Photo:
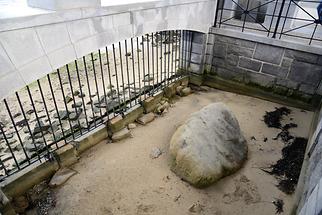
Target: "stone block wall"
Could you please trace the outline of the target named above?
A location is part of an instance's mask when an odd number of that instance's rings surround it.
[[[305,95],[322,94],[322,87],[320,84],[322,77],[322,55],[299,49],[294,49],[295,45],[288,47],[288,43],[281,43],[272,45],[268,42],[275,39],[267,38],[266,43],[261,40],[256,40],[256,38],[251,36],[247,39],[234,36],[213,33],[211,29],[208,35],[205,64],[205,71],[211,75],[216,75],[222,78],[259,86],[271,90],[276,93],[290,96],[295,94]]]
[[[314,215],[318,215],[322,214],[322,158],[322,121],[321,112],[320,110],[319,122],[317,126],[315,131],[310,140],[310,144],[307,150],[308,154],[307,161],[306,165],[303,165],[301,174],[300,178],[303,177],[303,190],[299,190],[297,191],[300,196],[300,201],[297,210],[297,214],[303,215],[310,214]]]
[[[203,74],[204,68],[204,54],[206,46],[207,34],[198,32],[190,31],[184,31],[184,35],[181,39],[181,47],[182,45],[181,52],[181,58],[184,59],[181,65],[181,68],[186,70],[189,72],[196,74]]]

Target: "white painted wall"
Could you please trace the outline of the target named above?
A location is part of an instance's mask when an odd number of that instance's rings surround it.
[[[164,0],[132,4],[128,5],[109,6],[97,8],[83,8],[60,11],[14,18],[7,18],[0,19],[0,99],[9,94],[66,64],[89,53],[116,42],[129,38],[153,32],[165,30],[175,30],[179,29],[192,30],[207,33],[210,26],[212,26],[214,19],[216,0]]]

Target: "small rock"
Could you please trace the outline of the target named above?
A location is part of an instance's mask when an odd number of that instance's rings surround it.
[[[113,142],[116,142],[131,136],[131,135],[130,131],[126,128],[123,128],[123,129],[113,134],[111,139],[112,139]]]
[[[201,213],[199,212],[203,211],[204,206],[198,203],[195,203],[189,208],[189,212],[196,213]]]
[[[16,123],[15,125],[17,126],[22,127],[26,125],[27,125],[28,121],[25,119],[22,120],[17,122]]]
[[[66,103],[68,103],[72,101],[74,99],[70,96],[68,94],[65,98]]]
[[[64,110],[59,110],[57,115],[57,111],[54,115],[55,116],[53,117],[58,118],[58,116],[59,114],[59,118],[62,120],[64,120],[68,118],[68,111]]]
[[[154,113],[151,112],[151,113],[146,114],[141,117],[137,119],[137,122],[142,125],[145,125],[150,122],[154,120],[155,116]]]
[[[81,114],[82,112],[82,108],[78,108],[76,113],[75,111],[74,111],[69,114],[69,119],[73,121],[77,120]]]
[[[179,86],[177,87],[176,88],[176,93],[181,96],[181,91],[185,88],[183,86]]]
[[[82,98],[86,96],[86,94],[82,92],[83,93],[81,93],[77,96],[80,98]]]
[[[21,113],[16,113],[18,114],[14,114],[13,117],[13,118],[17,118],[17,117],[21,116]]]
[[[190,87],[187,87],[183,88],[181,92],[181,96],[188,96],[191,92],[191,88]]]
[[[74,96],[78,96],[80,93],[80,91],[79,90],[75,90],[73,93]]]
[[[128,129],[133,129],[137,127],[135,123],[129,123],[128,125]]]
[[[165,111],[170,107],[170,105],[166,100],[163,104],[158,106],[156,110],[157,113],[160,114],[161,114]]]
[[[124,55],[128,57],[131,56],[131,52],[128,52]]]
[[[58,170],[51,179],[49,183],[49,187],[57,187],[63,184],[70,178],[77,173],[75,171],[67,168],[63,168],[63,169]]]
[[[150,157],[153,159],[155,159],[159,157],[162,153],[162,151],[158,148],[153,148],[150,153]]]
[[[74,107],[78,108],[82,106],[82,102],[80,101],[78,102],[77,102],[74,104],[72,104],[72,108],[76,108]]]

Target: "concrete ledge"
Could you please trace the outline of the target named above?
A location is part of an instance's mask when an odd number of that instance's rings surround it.
[[[292,42],[284,40],[270,38],[257,35],[245,32],[242,33],[238,31],[229,30],[227,29],[217,28],[211,27],[209,31],[210,33],[230,37],[237,38],[245,40],[254,42],[258,42],[270,45],[275,46],[286,48],[293,49],[293,50],[302,51],[315,54],[322,55],[322,45],[321,47],[309,45],[306,45],[292,41]]]
[[[107,138],[108,138],[108,133],[105,125],[102,125],[100,126],[94,130],[88,133],[76,140],[78,143],[76,148],[77,152],[77,155],[79,155],[88,149],[102,141]]]

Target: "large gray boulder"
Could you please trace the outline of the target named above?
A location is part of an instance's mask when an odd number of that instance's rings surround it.
[[[210,185],[217,181],[221,178],[234,172],[240,168],[247,157],[247,144],[245,139],[242,134],[237,120],[231,111],[222,103],[213,103],[194,113],[190,117],[185,123],[178,128],[172,137],[170,144],[170,162],[171,170],[184,180],[197,187],[205,187]]]

